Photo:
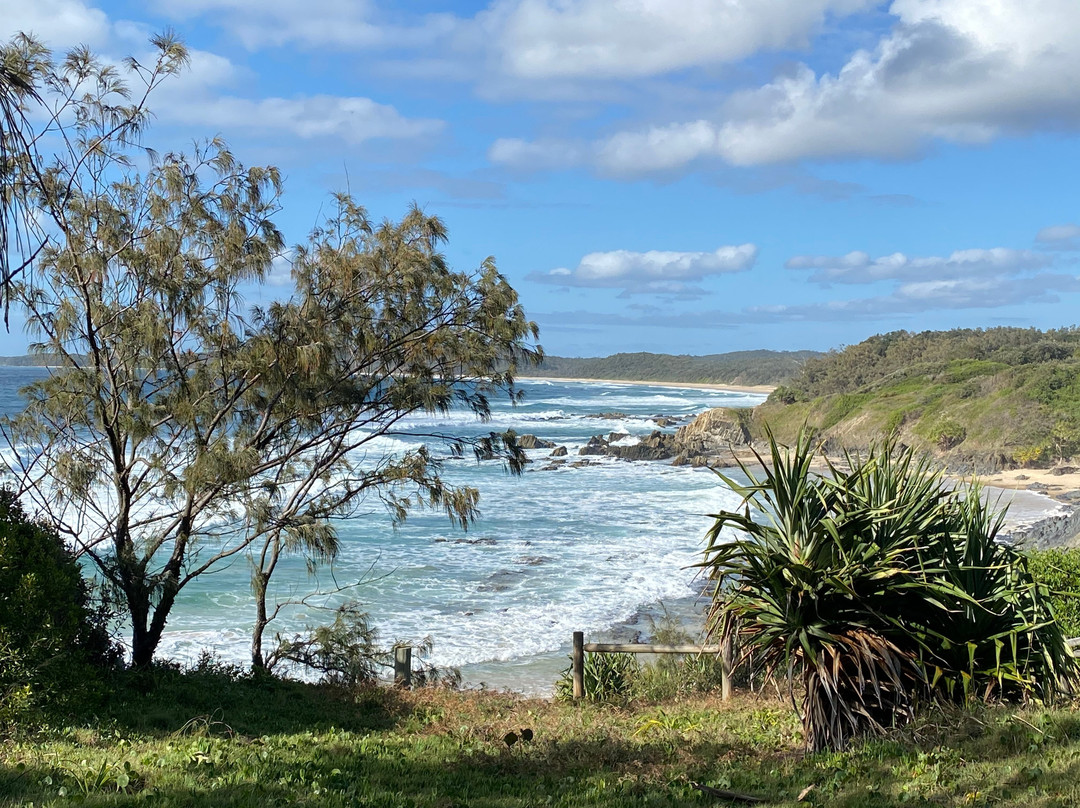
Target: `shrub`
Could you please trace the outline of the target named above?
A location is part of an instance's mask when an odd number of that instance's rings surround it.
[[[32,705],[67,704],[91,691],[102,667],[117,661],[119,654],[107,636],[105,613],[92,607],[90,587],[82,576],[79,565],[57,532],[28,519],[11,490],[0,488],[0,712],[6,712],[8,721],[26,713]]]
[[[1045,463],[1048,457],[1050,446],[1047,442],[1041,444],[1025,446],[1018,449],[1013,452],[1013,460],[1023,467],[1030,467],[1040,465]]]
[[[1048,597],[1056,619],[1063,633],[1070,638],[1080,637],[1080,548],[1036,550],[1027,551],[1029,569],[1036,580],[1049,590]]]
[[[955,447],[964,441],[966,437],[966,429],[963,425],[956,421],[951,419],[944,419],[936,424],[933,430],[933,440],[939,449],[946,451]]]
[[[830,465],[825,475],[812,472],[814,438],[804,432],[793,449],[779,446],[770,433],[770,457],[760,478],[745,465],[746,486],[720,475],[744,500],[739,509],[716,514],[703,565],[715,582],[709,632],[723,641],[732,640],[769,675],[802,681],[801,717],[807,745],[814,750],[842,748],[853,737],[910,720],[921,701],[987,698],[1054,698],[1058,681],[1076,679],[1076,666],[1044,595],[1019,552],[994,541],[1003,517],[990,511],[977,490],[946,491],[940,472],[931,472],[928,459],[885,443],[864,457],[846,455],[844,468]]]
[[[350,601],[336,608],[334,621],[327,625],[307,627],[305,631],[288,638],[278,634],[276,647],[267,657],[266,671],[271,672],[283,661],[319,674],[321,681],[335,685],[351,687],[375,684],[381,670],[392,671],[394,667],[394,650],[378,644],[378,629],[370,625],[369,618],[356,601]],[[433,686],[456,687],[461,683],[460,671],[455,668],[438,668],[421,659],[432,650],[432,639],[428,637],[413,646],[413,685],[418,686]]]
[[[632,654],[586,653],[584,663],[584,696],[586,700],[604,703],[627,703],[633,696],[634,681],[639,671],[639,664]],[[572,671],[569,666],[562,673],[556,684],[555,691],[556,698],[567,700],[572,699]]]

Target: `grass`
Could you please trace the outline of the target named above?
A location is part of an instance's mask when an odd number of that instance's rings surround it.
[[[45,806],[272,806],[276,805],[481,807],[554,806],[698,806],[724,804],[693,789],[693,782],[765,797],[778,806],[1026,806],[1046,808],[1080,803],[1080,715],[1069,710],[996,708],[938,713],[893,737],[857,745],[843,753],[804,754],[797,721],[787,705],[771,696],[743,694],[727,705],[710,696],[616,708],[522,699],[501,693],[430,690],[408,693],[385,689],[350,691],[287,682],[240,680],[223,673],[167,673],[123,682],[93,720],[53,720],[47,727],[13,729],[0,743],[0,804]],[[533,741],[505,745],[504,735],[528,727],[536,733]],[[814,786],[801,804],[796,798],[807,786]]]
[[[1048,442],[1052,426],[1067,413],[1080,412],[1080,382],[1062,380],[1045,369],[1009,368],[998,363],[973,360],[955,360],[944,365],[910,368],[910,374],[879,380],[862,391],[819,397],[808,401],[785,405],[770,400],[755,411],[755,434],[761,438],[763,423],[768,423],[776,435],[790,442],[805,423],[823,432],[823,437],[837,437],[847,446],[864,446],[885,435],[894,434],[903,442],[925,449],[955,448],[963,455],[997,455],[1009,457],[1022,448]],[[965,434],[943,442],[940,426],[945,423],[963,424]]]

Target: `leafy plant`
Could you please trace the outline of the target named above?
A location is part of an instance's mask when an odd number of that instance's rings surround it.
[[[25,715],[33,704],[47,698],[64,703],[87,691],[100,676],[100,670],[118,657],[106,630],[106,615],[92,603],[90,586],[82,576],[79,565],[56,531],[30,520],[10,489],[0,489],[0,721]]]
[[[1048,595],[1056,619],[1063,633],[1070,638],[1080,637],[1080,548],[1040,550],[1027,551],[1028,566],[1033,577],[1048,590]]]
[[[455,271],[442,251],[449,237],[444,222],[413,205],[399,221],[374,222],[349,194],[337,194],[306,242],[291,252],[292,286],[264,308],[243,304],[241,291],[264,282],[286,246],[273,220],[280,210],[281,174],[275,166],[245,167],[219,138],[196,144],[190,154],[166,153],[147,162],[142,142],[153,91],[188,64],[188,50],[171,33],[152,38],[153,55],[115,65],[80,47],[60,60],[28,35],[0,45],[0,62],[29,83],[23,90],[2,84],[20,103],[38,87],[52,91],[48,115],[31,119],[29,151],[0,135],[15,151],[2,167],[0,237],[6,210],[23,210],[33,249],[3,296],[20,310],[40,352],[50,357],[48,375],[22,389],[26,409],[0,421],[0,438],[6,446],[4,469],[33,508],[50,515],[69,542],[124,596],[133,665],[149,666],[178,597],[197,578],[245,556],[251,560],[256,608],[251,651],[253,668],[265,665],[262,640],[276,612],[271,577],[290,553],[312,564],[333,563],[339,521],[380,501],[398,522],[415,508],[431,508],[464,526],[477,516],[478,491],[443,480],[441,456],[424,446],[401,452],[372,450],[381,437],[401,433],[406,416],[461,408],[485,420],[494,394],[516,399],[515,373],[543,355],[515,292],[490,257],[473,270]],[[509,432],[480,435],[430,435],[457,456],[470,451],[520,472],[526,459]]]
[[[744,500],[740,510],[716,513],[703,565],[715,583],[709,631],[723,641],[737,639],[744,661],[752,656],[768,677],[786,677],[793,702],[795,679],[801,681],[800,713],[807,745],[813,749],[839,749],[856,736],[910,720],[921,701],[944,699],[1054,697],[1058,679],[1075,677],[1076,665],[1067,652],[1044,589],[1032,577],[1021,554],[994,541],[1002,519],[988,508],[977,489],[950,492],[925,458],[887,443],[863,456],[846,455],[842,467],[828,463],[824,474],[813,472],[814,438],[805,431],[791,450],[768,435],[770,455],[760,478],[745,465],[746,486],[720,475]]]
[[[632,699],[635,678],[639,671],[639,665],[636,659],[629,654],[586,653],[583,671],[585,700],[602,703],[624,703]],[[555,687],[556,699],[569,700],[572,696],[572,671],[569,666],[562,673]]]
[[[950,419],[945,419],[936,424],[933,430],[933,439],[938,448],[946,451],[955,447],[965,440],[967,432],[965,427],[957,421]]]

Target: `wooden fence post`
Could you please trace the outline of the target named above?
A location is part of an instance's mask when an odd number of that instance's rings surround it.
[[[412,650],[411,646],[402,645],[395,647],[394,652],[395,657],[394,662],[394,685],[406,688],[411,688],[411,666]]]
[[[573,634],[572,667],[572,674],[573,700],[581,700],[584,696],[584,647],[583,632],[576,630]]]
[[[732,694],[732,684],[731,680],[734,652],[734,639],[729,633],[724,639],[722,643],[721,654],[721,695],[722,701],[730,701]]]

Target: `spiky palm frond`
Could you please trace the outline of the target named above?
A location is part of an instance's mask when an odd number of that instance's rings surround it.
[[[846,455],[842,464],[826,463],[823,473],[813,472],[814,442],[810,434],[801,434],[794,448],[781,447],[770,433],[769,459],[760,475],[744,466],[749,484],[723,478],[743,499],[739,509],[715,514],[703,565],[715,584],[709,631],[740,643],[744,660],[751,658],[769,674],[802,680],[802,716],[806,742],[812,749],[841,748],[851,737],[909,719],[920,700],[980,696],[1052,696],[1060,678],[1075,676],[1075,667],[1045,603],[1017,552],[994,541],[1003,516],[987,506],[977,488],[950,492],[925,458],[885,443],[864,456]]]

